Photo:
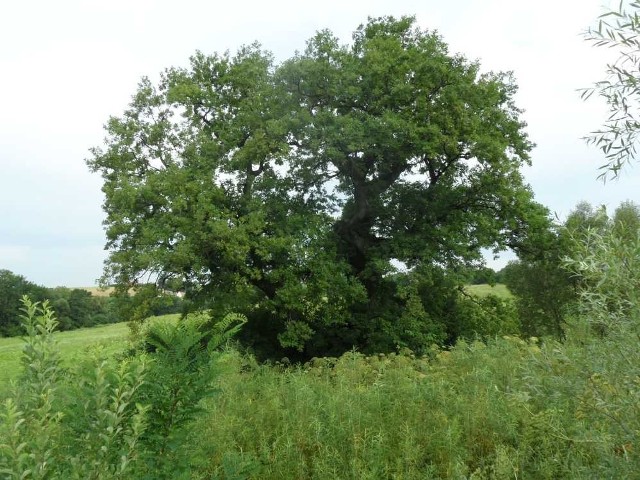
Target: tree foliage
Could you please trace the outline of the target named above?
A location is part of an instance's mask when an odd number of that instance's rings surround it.
[[[604,179],[617,177],[622,167],[637,156],[637,146],[640,130],[640,119],[638,115],[640,104],[640,90],[638,68],[640,61],[640,2],[634,1],[629,3],[621,1],[617,9],[611,9],[600,16],[596,27],[590,28],[585,32],[584,37],[598,47],[604,47],[618,51],[619,55],[616,61],[607,65],[605,79],[597,82],[593,87],[582,90],[582,98],[590,98],[594,93],[606,100],[609,110],[609,116],[605,121],[603,127],[586,137],[587,141],[601,148],[605,155],[606,163],[601,167],[603,171],[599,177]]]
[[[21,298],[25,295],[29,295],[36,301],[43,301],[46,297],[46,289],[29,281],[23,276],[15,274],[8,270],[0,269],[0,336],[9,336],[18,335],[21,331],[21,320],[20,316]]]
[[[142,285],[134,296],[122,291],[117,297],[92,295],[87,289],[61,287],[49,288],[41,286],[29,281],[24,277],[5,270],[0,270],[0,336],[15,336],[21,334],[19,309],[22,296],[27,295],[35,301],[49,300],[58,322],[60,331],[119,322],[126,318],[135,317],[136,309],[143,305],[144,315],[161,315],[169,313],[178,313],[182,311],[182,299],[172,292],[160,291],[153,285]]]
[[[446,325],[438,315],[438,304],[419,286],[458,268],[481,263],[481,248],[518,247],[531,229],[545,222],[547,212],[535,203],[519,172],[532,149],[513,98],[516,88],[509,73],[481,73],[479,64],[451,54],[440,36],[417,27],[413,18],[379,18],[357,28],[350,45],[343,45],[326,29],[309,40],[304,51],[279,64],[256,44],[242,48],[235,54],[195,54],[188,68],[168,68],[157,85],[144,78],[124,115],[108,120],[106,146],[95,149],[87,164],[104,178],[108,261],[104,278],[125,290],[139,282],[180,285],[194,305],[207,305],[220,312],[239,311],[250,319],[242,335],[256,350],[302,352],[306,355],[341,352],[354,346],[367,351],[381,338],[398,338],[412,331],[411,348],[428,336],[440,342],[447,337]],[[400,327],[403,312],[412,318],[412,329]],[[376,348],[391,349],[397,347],[388,340]]]
[[[594,240],[607,238],[612,249],[615,243],[628,246],[637,243],[640,221],[640,207],[629,200],[618,205],[612,216],[608,214],[604,206],[595,208],[587,202],[580,202],[562,224],[557,224],[541,239],[537,241],[537,247],[522,253],[518,261],[510,262],[501,273],[505,283],[516,298],[523,333],[536,336],[553,335],[559,338],[564,338],[568,318],[575,316],[581,290],[586,290],[590,296],[601,288],[597,281],[585,284],[590,277],[583,272],[592,269],[584,262],[598,254],[597,249],[606,250],[607,246]],[[594,270],[608,268],[601,263]]]

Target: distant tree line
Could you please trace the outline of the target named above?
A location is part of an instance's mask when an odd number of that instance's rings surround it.
[[[66,330],[112,323],[128,320],[126,316],[129,304],[134,302],[131,298],[100,296],[95,296],[85,289],[61,287],[48,288],[29,281],[24,277],[5,269],[0,269],[0,336],[16,336],[22,334],[20,326],[20,300],[23,295],[27,295],[35,301],[49,300],[59,322],[59,330]],[[159,315],[180,312],[182,308],[182,301],[177,295],[163,295],[159,301],[154,301],[150,310],[152,315]]]

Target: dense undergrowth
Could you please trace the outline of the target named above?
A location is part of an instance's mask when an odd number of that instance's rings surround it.
[[[563,479],[640,478],[640,298],[640,237],[631,234],[624,238],[612,231],[588,230],[574,259],[565,261],[581,285],[577,303],[567,318],[564,340],[483,335],[482,341],[461,341],[447,349],[433,345],[418,356],[405,349],[393,354],[366,355],[353,351],[336,358],[317,358],[305,364],[259,363],[252,356],[226,346],[229,338],[241,327],[244,318],[232,315],[215,324],[205,312],[172,322],[148,324],[127,353],[114,358],[97,351],[70,369],[62,365],[52,332],[57,324],[50,306],[24,301],[23,325],[26,331],[22,374],[0,409],[0,476],[11,479],[78,478],[85,479],[393,479]]]
[[[301,366],[281,364],[263,365],[231,348],[219,353],[199,347],[201,321],[176,325],[166,324],[156,328],[156,351],[117,359],[94,356],[74,369],[60,369],[50,333],[55,323],[48,309],[27,304],[30,330],[24,354],[24,372],[13,397],[5,401],[0,429],[0,471],[3,478],[100,478],[410,479],[443,478],[507,479],[512,478],[636,478],[640,465],[637,444],[640,427],[640,354],[637,350],[638,335],[633,323],[613,328],[605,338],[589,335],[586,323],[573,322],[575,341],[560,342],[504,336],[485,342],[461,342],[447,351],[435,347],[419,359],[407,351],[396,354],[365,356],[353,351],[338,358],[320,358]]]
[[[220,395],[208,403],[207,412],[193,433],[194,455],[202,478],[239,478],[225,474],[222,466],[231,459],[248,478],[332,479],[517,478],[635,478],[640,467],[637,451],[638,419],[638,376],[618,375],[628,360],[637,360],[609,354],[599,346],[564,345],[507,337],[488,342],[459,343],[453,350],[433,351],[430,357],[416,358],[410,354],[371,356],[349,353],[337,359],[320,359],[301,367],[255,366],[237,354],[224,358],[228,371],[219,380]]]

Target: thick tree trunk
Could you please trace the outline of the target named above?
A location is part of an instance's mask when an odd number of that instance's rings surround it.
[[[372,249],[379,241],[373,233],[375,218],[369,197],[369,190],[365,184],[356,187],[353,201],[351,206],[345,209],[343,216],[336,224],[334,230],[340,240],[340,252],[351,266],[353,274],[358,277],[365,287],[370,297],[375,294],[376,286],[381,278],[371,266],[373,255]]]
[[[374,254],[373,249],[380,244],[381,240],[374,233],[374,229],[377,213],[381,207],[379,199],[394,183],[406,168],[406,161],[386,162],[391,168],[375,177],[367,180],[367,176],[371,171],[376,160],[376,156],[372,154],[366,154],[361,158],[348,157],[343,163],[335,166],[341,173],[350,178],[353,186],[353,199],[344,208],[342,218],[337,221],[334,229],[341,241],[341,253],[351,266],[353,272],[363,283],[371,298],[380,282],[382,274],[373,267]]]

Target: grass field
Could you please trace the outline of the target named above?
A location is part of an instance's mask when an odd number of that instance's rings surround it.
[[[485,296],[491,294],[495,295],[502,298],[511,298],[512,296],[511,292],[507,289],[506,285],[502,284],[497,284],[493,286],[486,284],[481,284],[477,285],[469,285],[464,288],[470,294],[478,296]]]
[[[62,357],[66,365],[70,365],[74,358],[85,353],[87,349],[98,346],[103,347],[107,353],[115,353],[126,345],[126,340],[129,330],[126,322],[56,333],[55,337]],[[20,356],[24,342],[19,336],[9,338],[0,338],[0,391],[4,388],[10,380],[16,377],[20,369]]]
[[[97,296],[108,296],[114,291],[114,287],[106,287],[108,288],[104,289],[101,287],[97,287],[93,286],[95,287],[77,287],[83,290],[89,291],[92,295]]]
[[[101,347],[106,355],[117,353],[127,347],[127,338],[129,334],[128,322],[120,323],[112,324],[55,333],[55,338],[63,361],[63,365],[68,366],[72,365],[74,360],[85,355],[92,348]],[[11,380],[18,376],[20,369],[20,358],[24,341],[19,337],[11,337],[7,338],[0,338],[0,393]],[[151,317],[146,321],[152,321],[159,319],[175,321],[179,318],[179,314],[170,314],[157,317]]]

